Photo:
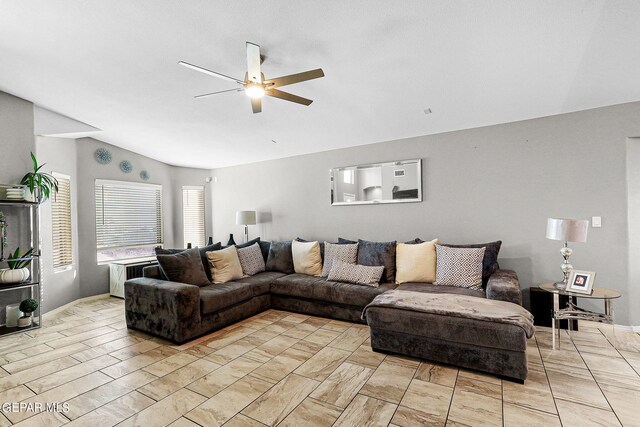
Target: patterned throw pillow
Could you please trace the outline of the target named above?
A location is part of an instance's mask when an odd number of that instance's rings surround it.
[[[251,276],[261,272],[265,271],[265,263],[259,243],[255,243],[249,247],[239,248],[237,247],[238,256],[244,275]]]
[[[321,275],[323,277],[327,277],[331,271],[334,261],[338,261],[349,264],[356,264],[357,260],[358,244],[338,244],[330,243],[325,241],[324,244],[325,250],[324,263]]]
[[[482,270],[485,248],[454,248],[440,245],[436,245],[437,258],[436,277],[435,285],[463,287],[478,290],[482,290]]]
[[[384,270],[384,266],[367,266],[345,263],[335,259],[327,280],[345,282],[365,285],[369,286],[378,287]]]

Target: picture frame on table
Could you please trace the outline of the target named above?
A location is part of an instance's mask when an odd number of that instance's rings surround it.
[[[566,290],[569,292],[587,294],[592,294],[593,285],[595,280],[596,272],[576,270],[572,270],[570,274],[568,284]]]

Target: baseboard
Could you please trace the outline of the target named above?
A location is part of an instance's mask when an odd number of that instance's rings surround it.
[[[104,293],[106,294],[102,294],[81,298],[77,299],[47,312],[43,313],[43,315],[51,314],[55,314],[63,311],[75,305],[80,302],[86,302],[103,299],[111,297],[109,293]]]
[[[616,330],[632,332],[640,332],[640,325],[636,326],[627,325],[623,325],[615,324],[615,328]]]

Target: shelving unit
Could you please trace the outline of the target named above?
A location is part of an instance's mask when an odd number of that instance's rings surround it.
[[[41,269],[40,260],[41,254],[39,230],[39,204],[34,202],[15,200],[1,200],[4,195],[0,193],[0,210],[6,214],[10,212],[16,215],[21,215],[28,217],[29,225],[29,236],[21,236],[20,241],[29,243],[29,247],[33,249],[33,255],[25,258],[15,260],[23,260],[30,259],[31,263],[29,264],[30,274],[29,280],[25,282],[9,284],[4,284],[0,283],[0,293],[11,291],[29,290],[29,298],[35,299],[38,303],[38,308],[33,314],[33,318],[32,325],[27,327],[14,327],[0,326],[0,336],[10,334],[22,332],[32,329],[40,328],[42,324],[41,317],[41,280],[40,273]],[[8,251],[4,251],[5,259],[0,258],[0,262],[5,263]],[[6,319],[1,319],[0,323],[4,324]]]

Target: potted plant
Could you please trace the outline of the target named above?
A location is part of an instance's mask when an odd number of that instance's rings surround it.
[[[31,262],[31,256],[34,249],[30,249],[21,255],[20,252],[20,248],[17,248],[14,253],[10,253],[7,262],[9,268],[3,269],[0,270],[0,283],[18,283],[23,282],[29,279],[30,273],[28,266]]]
[[[32,322],[32,313],[38,308],[38,304],[35,299],[29,298],[30,299],[23,300],[20,304],[19,309],[24,315],[18,319],[18,327],[24,327],[31,326]]]
[[[41,203],[48,199],[52,193],[58,192],[58,182],[56,178],[50,174],[39,171],[47,164],[38,165],[38,161],[33,153],[30,154],[33,162],[33,171],[26,174],[22,179],[20,183],[27,186],[29,188],[31,197],[30,201]],[[27,196],[25,193],[25,200]]]

